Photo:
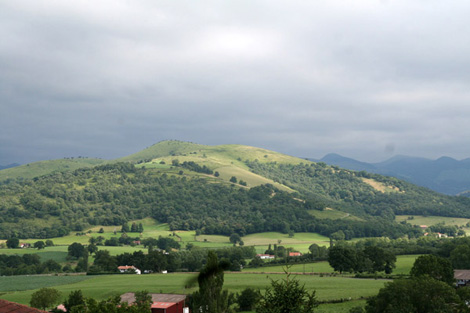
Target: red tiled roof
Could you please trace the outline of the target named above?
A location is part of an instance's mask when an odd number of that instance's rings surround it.
[[[24,305],[12,302],[6,300],[0,299],[0,313],[48,313],[45,311],[41,310]]]

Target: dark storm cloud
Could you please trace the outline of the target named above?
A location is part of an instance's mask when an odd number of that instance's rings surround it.
[[[464,1],[296,1],[287,3],[278,1],[166,1],[5,1],[0,4],[0,120],[0,164],[82,155],[93,157],[115,158],[133,153],[162,139],[180,139],[206,144],[238,143],[262,147],[302,157],[319,157],[331,151],[368,161],[384,159],[393,153],[432,157],[448,155],[458,158],[469,157],[470,120],[469,91],[470,40],[467,14],[470,4]]]

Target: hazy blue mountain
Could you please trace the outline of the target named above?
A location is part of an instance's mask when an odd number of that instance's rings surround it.
[[[6,165],[0,165],[0,170],[11,168],[15,167],[20,165],[21,164],[13,163],[12,164]]]
[[[376,163],[368,163],[359,161],[336,154],[329,154],[318,161],[352,170],[360,171],[364,171],[397,177],[418,185],[423,186],[442,193],[452,195],[463,194],[467,195],[470,190],[470,158],[459,161],[449,157],[444,156],[436,160],[399,155],[382,162]]]

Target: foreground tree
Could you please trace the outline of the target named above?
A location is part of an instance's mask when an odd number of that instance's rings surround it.
[[[204,268],[200,272],[197,278],[197,281],[200,289],[193,294],[193,305],[192,312],[211,313],[225,313],[232,312],[229,307],[229,302],[228,300],[229,296],[227,291],[222,291],[224,280],[224,270],[228,268],[229,264],[224,262],[219,263],[217,255],[214,251],[210,251],[208,254],[207,262]]]
[[[453,270],[452,265],[447,259],[433,255],[423,255],[418,257],[415,261],[410,273],[411,277],[420,277],[426,275],[437,280],[450,284],[453,284],[454,280],[454,274]]]
[[[42,288],[37,291],[33,293],[31,297],[30,304],[33,307],[45,310],[57,304],[60,296],[60,292],[56,289],[52,288]]]
[[[380,290],[378,295],[369,299],[367,303],[366,313],[382,313],[386,312],[391,313],[407,312],[428,313],[469,312],[464,309],[464,303],[457,294],[454,288],[443,282],[434,279],[428,276],[421,276],[417,278],[404,280],[396,280],[392,282],[386,283],[385,287]]]
[[[261,296],[255,312],[260,313],[310,313],[314,312],[314,308],[318,306],[318,301],[316,300],[315,291],[309,294],[304,285],[300,285],[300,282],[296,279],[291,278],[286,269],[286,278],[279,281],[271,280],[271,287],[267,287],[265,294]]]

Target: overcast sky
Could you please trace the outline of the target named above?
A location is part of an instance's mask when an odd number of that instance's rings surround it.
[[[130,155],[164,139],[175,139],[211,145],[226,144],[242,144],[256,146],[296,156],[318,158],[333,152],[365,161],[381,161],[397,154],[435,158],[445,155],[461,160],[470,156],[470,0],[392,0],[386,1],[364,0],[257,1],[251,0],[216,1],[136,0],[118,1],[6,0],[0,3],[0,164],[20,163],[74,156],[99,157],[109,159]]]

